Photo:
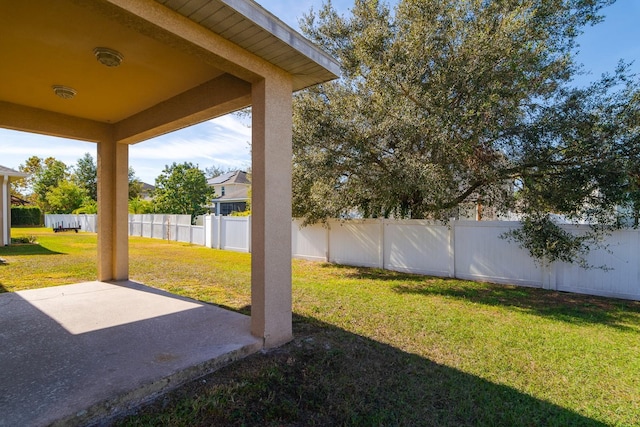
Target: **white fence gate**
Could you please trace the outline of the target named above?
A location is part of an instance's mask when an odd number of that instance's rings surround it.
[[[594,266],[606,265],[609,270],[595,269],[586,270],[574,264],[559,263],[543,266],[536,263],[525,250],[499,236],[520,225],[516,222],[496,222],[453,221],[447,226],[419,220],[371,220],[329,221],[326,226],[317,225],[301,228],[299,220],[293,220],[292,225],[292,256],[297,258],[445,277],[518,285],[603,296],[640,300],[640,230],[623,230],[614,232],[607,240],[608,250],[592,250],[587,261]],[[251,217],[205,216],[203,225],[192,226],[188,215],[156,215],[129,215],[129,235],[174,240],[218,249],[251,252]],[[45,224],[52,228],[57,222],[79,223],[84,231],[96,231],[95,215],[46,215]],[[568,231],[579,232],[581,226],[564,226]]]

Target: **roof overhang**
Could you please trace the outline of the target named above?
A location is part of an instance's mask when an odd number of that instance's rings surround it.
[[[191,20],[245,49],[285,70],[293,76],[294,86],[292,90],[296,91],[337,78],[340,73],[340,67],[338,62],[257,3],[249,0],[157,0],[161,3]]]
[[[4,166],[0,165],[0,176],[3,176],[8,177],[9,181],[28,177],[28,175],[29,174],[18,171],[12,169]]]
[[[337,62],[251,0],[91,0],[31,0],[4,2],[0,7],[0,90],[0,127],[91,141],[100,141],[107,135],[122,143],[133,143],[240,109],[251,105],[251,86],[275,69],[291,75],[294,91],[336,78],[340,70]],[[124,58],[119,66],[109,67],[99,63],[93,50],[102,46],[116,51]],[[55,95],[54,85],[72,88],[76,95],[70,100]]]

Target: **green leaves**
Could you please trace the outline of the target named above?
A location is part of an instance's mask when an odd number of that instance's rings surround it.
[[[97,202],[97,166],[93,158],[90,153],[85,153],[84,156],[78,159],[74,172],[74,182],[80,187],[85,189],[90,199]]]
[[[578,262],[582,267],[587,268],[591,267],[586,260],[586,255],[589,251],[589,243],[598,243],[600,235],[590,232],[586,232],[580,235],[573,234],[555,223],[548,214],[536,214],[526,217],[522,222],[522,228],[512,230],[506,233],[502,237],[518,243],[523,248],[529,251],[530,255],[541,262],[551,263],[556,262]]]
[[[156,178],[154,196],[153,202],[155,211],[160,213],[177,214],[187,214],[191,215],[193,219],[198,215],[206,213],[206,206],[210,201],[213,196],[213,188],[208,185],[204,173],[195,165],[189,162],[178,164],[174,162],[171,166],[167,165],[161,174]]]
[[[66,180],[61,180],[55,187],[51,187],[46,194],[46,201],[48,205],[48,212],[56,214],[70,213],[82,206],[83,202],[87,196],[87,191],[73,182]]]

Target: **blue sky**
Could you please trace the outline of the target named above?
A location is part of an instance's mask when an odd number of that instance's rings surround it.
[[[139,178],[146,182],[153,184],[165,165],[175,162],[189,161],[199,165],[202,169],[215,165],[227,168],[247,168],[250,164],[250,148],[251,130],[242,120],[230,115],[134,145],[130,147],[130,163]],[[635,61],[632,69],[640,75],[640,0],[618,0],[615,4],[604,9],[605,21],[594,27],[589,27],[579,39],[579,49],[578,60],[591,75],[576,79],[576,84],[582,85],[594,80],[603,73],[612,71],[620,59]],[[95,144],[11,131],[0,129],[0,164],[15,169],[33,154],[42,157],[52,156],[72,166],[86,151],[96,156]],[[298,29],[298,19],[312,8],[318,11],[324,0],[257,0],[261,5],[293,28]],[[340,13],[347,13],[354,0],[333,0],[332,4]]]

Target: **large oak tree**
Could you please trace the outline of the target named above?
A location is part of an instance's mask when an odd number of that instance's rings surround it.
[[[523,218],[524,231],[512,235],[536,256],[551,260],[574,260],[600,232],[620,223],[619,213],[638,211],[639,93],[637,83],[627,74],[624,65],[586,88],[576,88],[570,84],[581,68],[575,62],[576,38],[585,26],[600,22],[599,10],[612,0],[401,0],[393,11],[377,0],[356,0],[349,16],[339,16],[328,2],[318,13],[310,12],[301,24],[304,33],[340,61],[343,76],[337,81],[320,85],[297,94],[294,103],[294,214],[310,223],[357,213],[366,217],[449,218],[457,207],[481,202],[500,212],[516,212]],[[563,234],[550,219],[550,213],[600,224],[581,238]]]

